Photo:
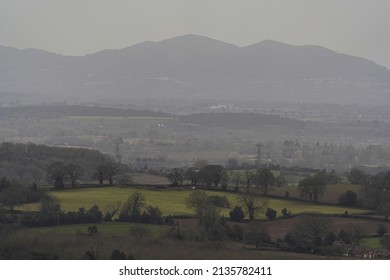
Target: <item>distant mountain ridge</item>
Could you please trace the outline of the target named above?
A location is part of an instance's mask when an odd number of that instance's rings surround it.
[[[120,50],[106,50],[80,57],[64,56],[33,49],[19,50],[14,48],[0,47],[0,92],[16,92],[43,95],[62,100],[75,98],[89,100],[131,100],[150,98],[151,100],[177,98],[222,98],[232,100],[242,99],[249,100],[296,101],[341,102],[373,100],[387,100],[389,93],[390,71],[384,67],[366,59],[339,53],[317,46],[294,46],[269,40],[264,41],[248,46],[242,47],[197,35],[185,35],[157,42],[144,42]]]

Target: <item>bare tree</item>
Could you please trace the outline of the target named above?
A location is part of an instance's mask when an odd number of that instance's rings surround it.
[[[245,170],[244,175],[246,186],[248,188],[250,188],[252,184],[253,180],[255,176],[254,172],[248,168],[248,169]]]
[[[243,175],[241,171],[237,170],[230,170],[229,173],[231,180],[235,185],[235,190],[238,191],[239,189],[239,187],[242,181]]]
[[[106,179],[106,174],[107,172],[105,164],[101,164],[96,167],[96,170],[92,177],[93,179],[97,179],[99,183],[99,184],[103,184],[104,182],[105,177]]]
[[[299,221],[296,226],[294,235],[296,240],[303,245],[305,244],[311,247],[321,245],[323,244],[323,240],[329,231],[330,225],[330,220],[326,217],[320,215],[310,214],[305,215],[301,216]]]
[[[37,168],[36,167],[32,167],[29,171],[32,177],[33,181],[34,184],[39,185],[40,182],[44,174]]]
[[[118,170],[118,165],[114,160],[110,159],[105,164],[105,166],[106,176],[108,180],[110,185],[113,185],[116,174],[117,176]]]
[[[169,172],[168,177],[169,181],[175,186],[182,186],[185,178],[185,173],[183,169],[181,168],[174,168]]]
[[[129,219],[133,221],[137,221],[140,217],[142,208],[146,206],[145,198],[144,195],[138,192],[134,192],[128,199],[121,211],[120,216],[121,219]]]
[[[125,164],[118,164],[117,169],[117,171],[115,177],[115,183],[118,185],[125,186],[125,185],[133,183],[133,179],[131,175],[129,174],[130,170],[129,166]]]
[[[207,202],[207,196],[205,192],[200,190],[194,190],[186,199],[186,204],[188,208],[194,210],[194,211],[198,217],[201,217],[204,207],[204,206]]]
[[[249,216],[249,219],[252,220],[255,218],[256,212],[261,211],[265,212],[263,211],[267,208],[268,202],[268,200],[255,193],[250,190],[245,191],[247,192],[242,193],[239,199],[239,201],[246,210]]]
[[[66,166],[66,173],[67,177],[71,180],[71,185],[73,189],[76,185],[76,181],[80,179],[82,176],[84,172],[84,171],[79,165],[73,164],[71,163]]]
[[[199,180],[199,169],[195,168],[188,168],[185,173],[185,178],[191,182],[191,186],[194,187],[196,187]]]
[[[64,180],[66,173],[66,166],[61,162],[55,162],[48,167],[47,172],[47,178],[49,183],[53,183],[55,188],[58,189],[62,189],[65,187]]]

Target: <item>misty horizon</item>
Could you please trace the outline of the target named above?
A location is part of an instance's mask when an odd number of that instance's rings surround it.
[[[160,40],[147,40],[136,43],[118,48],[113,48],[101,49],[93,52],[82,54],[75,55],[65,54],[67,53],[56,52],[45,49],[29,47],[25,48],[19,48],[14,46],[6,45],[0,45],[2,47],[20,50],[24,50],[41,51],[57,55],[68,57],[83,57],[96,54],[107,51],[119,51],[149,43],[161,43],[178,38],[192,37],[199,38],[209,39],[215,41],[223,43],[228,44],[237,48],[242,48],[254,46],[258,44],[266,43],[283,45],[293,47],[316,47],[325,49],[333,52],[339,54],[344,54],[357,57],[366,59],[372,61],[376,64],[384,67],[390,71],[390,68],[386,66],[369,59],[366,57],[349,54],[350,53],[339,52],[321,45],[313,44],[305,44],[299,45],[275,40],[271,39],[266,39],[262,40],[246,45],[240,45],[206,36],[198,34],[193,34],[189,33],[189,34],[178,35]]]

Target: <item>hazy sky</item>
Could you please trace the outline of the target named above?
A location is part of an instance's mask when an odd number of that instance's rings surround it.
[[[269,39],[296,45],[308,44],[319,45],[341,52],[364,57],[390,68],[390,0],[232,0],[0,0],[0,45],[22,48],[37,48],[63,54],[81,55],[109,48],[113,49],[126,47],[145,40],[157,41],[188,33],[203,35],[242,46]]]

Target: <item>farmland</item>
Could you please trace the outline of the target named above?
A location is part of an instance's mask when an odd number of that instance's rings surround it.
[[[80,207],[89,208],[96,204],[103,210],[108,206],[117,202],[124,203],[131,194],[137,191],[141,193],[145,196],[147,204],[154,206],[158,206],[164,215],[192,215],[193,213],[186,205],[185,201],[192,191],[188,189],[156,189],[134,188],[104,187],[106,188],[75,189],[62,191],[54,191],[51,193],[60,200],[62,209],[66,211],[77,211]],[[308,212],[312,213],[333,214],[342,214],[346,211],[351,214],[354,213],[356,214],[368,212],[362,209],[342,207],[331,205],[314,204],[300,201],[270,198],[268,202],[268,206],[278,211],[277,215],[280,216],[280,209],[287,208],[292,214],[296,214]],[[207,191],[206,193],[211,196],[226,196],[230,203],[232,209],[235,205],[239,205],[238,194],[215,191]],[[39,204],[28,204],[21,207],[22,210],[38,210]],[[221,208],[221,214],[228,218],[231,209],[225,208]],[[258,218],[265,218],[262,213]]]
[[[358,200],[362,198],[362,187],[364,186],[349,184],[337,184],[335,185],[330,185],[326,187],[326,190],[324,194],[320,197],[319,201],[321,202],[332,203],[336,203],[338,202],[338,198],[344,193],[349,190],[354,192],[357,193]],[[287,190],[289,193],[289,197],[299,198],[299,191],[297,186],[295,185],[290,185],[285,187],[275,188],[271,194],[280,196],[284,196]]]
[[[90,226],[94,224],[77,224],[73,225],[54,226],[46,227],[40,227],[34,228],[31,230],[38,232],[50,234],[87,234],[89,225]],[[131,231],[137,229],[138,224],[122,223],[100,223],[98,226],[98,231],[100,234],[115,235],[130,235]],[[162,225],[160,226],[149,225],[145,224],[147,225],[142,225],[143,230],[144,229],[148,236],[160,237],[166,235],[171,227]]]

